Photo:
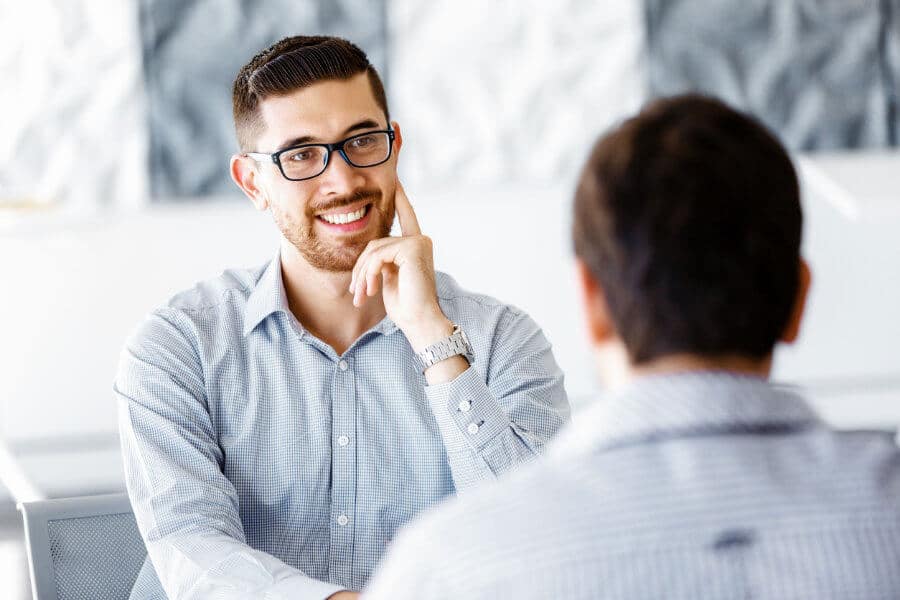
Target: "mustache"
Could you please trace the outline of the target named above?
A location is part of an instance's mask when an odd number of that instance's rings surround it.
[[[357,191],[350,195],[333,199],[325,203],[310,208],[311,213],[317,213],[337,209],[363,201],[377,201],[381,196],[380,190],[374,189],[364,189]]]

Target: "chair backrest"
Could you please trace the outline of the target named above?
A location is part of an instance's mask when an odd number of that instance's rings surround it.
[[[137,527],[127,495],[123,494],[104,495],[19,503],[24,520],[31,582],[35,600],[116,600],[128,598],[137,575],[146,557],[146,549]]]

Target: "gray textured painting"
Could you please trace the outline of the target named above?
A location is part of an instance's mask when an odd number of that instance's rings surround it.
[[[792,149],[805,150],[892,145],[891,101],[899,62],[889,63],[884,43],[888,28],[897,33],[896,15],[889,14],[898,0],[721,0],[701,2],[694,0],[646,0],[649,88],[652,95],[666,95],[692,89],[712,93],[761,117]]]
[[[425,2],[418,0],[391,0],[389,7],[391,31],[391,87],[392,114],[401,125],[404,136],[400,175],[412,186],[467,188],[471,187],[556,185],[573,180],[582,158],[598,133],[640,106],[644,98],[642,0],[595,1],[591,0],[506,0],[495,2],[468,0]]]
[[[198,0],[191,2],[176,0],[140,0],[140,25],[150,133],[149,148],[150,192],[155,202],[181,198],[238,193],[228,175],[228,157],[236,150],[231,111],[231,85],[238,70],[258,51],[285,36],[300,34],[325,34],[346,37],[361,46],[384,75],[386,36],[384,0]]]
[[[136,26],[136,6],[129,2],[100,3],[74,0],[45,0],[26,4],[0,1],[0,70],[5,80],[0,89],[0,212],[9,205],[59,212],[89,212],[104,208],[142,205],[147,184],[145,163],[146,127],[143,109],[140,58]]]
[[[884,0],[885,10],[885,19],[887,23],[885,39],[886,57],[886,76],[888,81],[889,101],[888,105],[889,117],[889,135],[892,147],[900,145],[900,0]]]

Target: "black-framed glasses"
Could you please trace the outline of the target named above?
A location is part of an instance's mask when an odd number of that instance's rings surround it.
[[[258,161],[270,160],[276,164],[284,177],[292,181],[300,181],[313,178],[323,173],[328,166],[332,153],[337,151],[346,163],[354,167],[363,168],[376,166],[385,162],[391,157],[395,132],[391,129],[358,134],[332,144],[304,144],[284,149],[272,154],[249,152],[243,154]]]

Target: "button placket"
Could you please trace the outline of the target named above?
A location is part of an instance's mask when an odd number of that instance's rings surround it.
[[[350,580],[352,560],[348,560],[353,551],[354,523],[356,500],[356,453],[348,450],[351,443],[351,436],[356,435],[356,418],[355,381],[352,358],[341,358],[333,363],[334,373],[332,391],[332,421],[331,425],[332,453],[332,496],[331,559],[329,565],[329,577],[336,580]]]

